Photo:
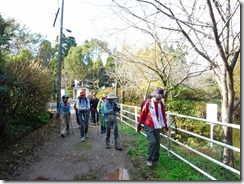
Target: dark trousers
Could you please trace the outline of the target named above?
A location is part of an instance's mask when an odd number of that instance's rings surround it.
[[[79,119],[78,110],[75,110],[76,118],[77,123],[79,126],[80,122],[79,124]]]
[[[89,124],[88,126],[89,118],[89,113],[86,112],[84,113],[79,112],[78,114],[79,118],[80,130],[80,134],[81,138],[85,136],[86,135],[88,131],[88,128]]]
[[[91,117],[94,125],[96,125],[96,124],[98,121],[98,112],[95,110],[91,110]]]
[[[117,121],[112,121],[114,122],[106,122],[106,143],[109,143],[110,141],[111,127],[113,127],[114,133],[114,135],[115,145],[119,144],[119,139],[118,128]]]
[[[145,132],[147,136],[149,143],[148,151],[147,156],[147,161],[150,161],[155,162],[159,160],[160,141],[160,129],[155,129],[145,125],[144,128],[145,126]]]

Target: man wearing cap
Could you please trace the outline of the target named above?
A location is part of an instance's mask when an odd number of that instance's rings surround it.
[[[80,131],[81,141],[84,142],[86,138],[88,138],[87,134],[88,132],[89,112],[90,114],[90,102],[88,98],[86,98],[86,94],[85,91],[81,91],[79,96],[76,102],[76,107],[78,111],[79,122],[80,126]]]
[[[151,93],[152,98],[146,101],[144,105],[140,114],[139,120],[137,128],[137,131],[140,132],[142,124],[144,124],[145,132],[146,132],[149,143],[148,151],[147,156],[147,166],[151,167],[153,163],[158,163],[159,159],[160,141],[160,130],[164,128],[167,132],[168,130],[167,126],[167,122],[164,104],[162,103],[161,99],[164,98],[164,92],[162,88],[156,88],[152,94]]]
[[[120,111],[120,108],[118,108],[116,101],[117,98],[115,94],[111,93],[107,96],[107,99],[103,106],[105,119],[106,127],[106,149],[109,149],[110,147],[110,137],[111,127],[113,127],[114,131],[115,149],[118,150],[122,150],[122,147],[121,147],[119,138],[117,120],[116,113]]]

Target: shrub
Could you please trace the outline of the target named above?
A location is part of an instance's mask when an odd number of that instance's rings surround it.
[[[51,83],[49,79],[49,75],[48,71],[44,69],[38,64],[33,62],[19,61],[10,61],[6,63],[5,70],[7,73],[8,77],[2,78],[2,82],[1,86],[5,86],[4,96],[1,97],[2,106],[5,108],[1,109],[4,118],[0,121],[1,129],[1,138],[14,138],[18,136],[18,131],[24,127],[35,127],[36,118],[46,110],[46,105],[49,100],[51,92]]]

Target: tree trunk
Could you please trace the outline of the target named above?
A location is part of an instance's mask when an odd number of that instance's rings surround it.
[[[224,123],[228,123],[232,124],[233,122],[233,104],[234,98],[233,100],[234,95],[233,88],[233,79],[229,73],[227,71],[227,73],[226,77],[223,77],[222,82],[222,98],[223,96],[222,105],[222,122]],[[223,163],[228,165],[232,167],[234,166],[234,163],[233,150],[225,147],[223,149]],[[223,143],[225,143],[229,145],[233,145],[233,131],[231,127],[229,127],[223,126]]]
[[[223,150],[223,163],[228,165],[232,167],[234,166],[234,164],[233,159],[234,161],[233,154],[233,150],[232,150],[228,148],[224,147]],[[233,145],[233,140],[232,129],[233,128],[224,126],[223,129],[223,143],[230,145]],[[231,120],[232,122],[232,117],[227,115],[229,110],[228,105],[227,107],[224,103],[222,106],[222,115],[223,119],[222,122],[225,123],[230,123]]]

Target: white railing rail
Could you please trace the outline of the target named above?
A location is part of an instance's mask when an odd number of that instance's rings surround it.
[[[213,135],[210,136],[210,138],[201,135],[173,126],[172,119],[172,117],[184,118],[202,122],[207,124],[211,126],[210,129],[211,127],[210,133],[212,134],[213,132],[212,127],[213,129],[213,125],[217,125],[229,127],[240,130],[240,125],[224,123],[216,121],[211,121],[201,118],[194,117],[173,113],[168,111],[167,113],[166,111],[169,130],[167,135],[161,133],[161,136],[167,139],[167,147],[162,144],[160,146],[168,151],[168,155],[172,154],[192,167],[204,175],[212,180],[218,180],[212,176],[211,175],[187,160],[171,150],[171,142],[173,142],[196,154],[201,156],[210,161],[238,175],[240,175],[240,171],[225,164],[191,147],[172,138],[171,135],[172,130],[176,130],[184,133],[192,137],[198,138],[208,142],[212,145],[213,143],[222,147],[225,147],[230,149],[236,152],[240,153],[240,148],[217,141],[213,139]],[[120,105],[120,113],[119,120],[123,123],[127,125],[136,130],[137,128],[138,120],[140,112],[140,107],[122,104],[118,104]],[[140,132],[145,136],[147,135],[144,132]]]

